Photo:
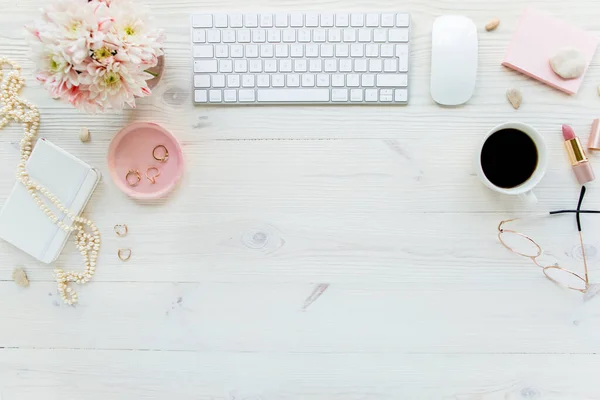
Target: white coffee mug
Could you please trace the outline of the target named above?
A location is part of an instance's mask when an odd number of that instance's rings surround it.
[[[478,177],[487,187],[497,192],[509,195],[517,195],[529,202],[534,203],[538,201],[532,190],[542,179],[546,172],[548,164],[548,153],[546,144],[542,135],[537,132],[534,128],[526,124],[518,122],[509,122],[497,126],[488,133],[481,142],[475,157],[475,169]],[[515,187],[509,188],[503,188],[493,184],[486,176],[482,168],[481,159],[481,155],[484,145],[490,136],[499,131],[505,129],[515,129],[523,132],[531,138],[537,148],[538,158],[538,162],[536,168],[528,180]],[[510,154],[507,154],[507,163],[510,162]]]

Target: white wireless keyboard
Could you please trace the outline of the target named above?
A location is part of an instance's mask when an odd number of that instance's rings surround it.
[[[194,101],[198,104],[325,104],[407,104],[409,92],[409,59],[410,17],[407,13],[220,13],[191,15],[194,83]]]

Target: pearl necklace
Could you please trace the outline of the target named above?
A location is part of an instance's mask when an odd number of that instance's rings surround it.
[[[0,129],[4,128],[11,120],[24,125],[25,137],[21,140],[20,149],[21,158],[18,166],[16,179],[26,187],[33,200],[47,217],[62,230],[69,233],[77,231],[75,238],[76,245],[85,260],[85,273],[66,272],[61,268],[56,268],[54,272],[58,287],[58,291],[66,304],[72,305],[78,301],[78,294],[69,286],[69,282],[75,282],[81,284],[87,283],[95,273],[96,263],[100,246],[100,235],[97,227],[91,220],[78,216],[71,212],[51,193],[47,189],[31,180],[26,169],[26,163],[30,156],[33,146],[33,140],[38,134],[40,118],[40,113],[37,107],[31,103],[18,97],[18,94],[25,85],[25,81],[20,72],[20,68],[16,63],[0,56],[0,101],[4,106],[0,111]],[[58,209],[64,218],[59,218],[46,204],[40,196],[44,197]],[[3,75],[3,65],[12,67],[4,81]],[[71,220],[71,225],[62,221]]]

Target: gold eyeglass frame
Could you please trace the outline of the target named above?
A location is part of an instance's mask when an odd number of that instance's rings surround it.
[[[554,265],[546,266],[540,263],[538,259],[543,253],[542,247],[531,237],[515,230],[505,229],[503,225],[522,219],[520,218],[515,218],[501,221],[498,226],[498,238],[503,246],[512,252],[520,256],[531,259],[538,267],[542,268],[544,275],[550,280],[560,286],[583,293],[587,292],[590,286],[589,279],[588,265],[582,233],[580,217],[581,214],[600,214],[600,211],[592,210],[581,210],[581,206],[586,192],[586,187],[582,185],[578,205],[576,210],[562,210],[549,212],[547,215],[554,215],[572,213],[576,214],[576,219],[579,239],[584,267],[584,276],[567,269],[563,268],[558,265]],[[535,255],[531,255],[523,253],[512,248],[502,237],[507,233],[517,235],[525,239],[535,246],[537,250]],[[565,284],[553,278],[548,271],[558,270],[566,273],[582,281],[584,285],[583,289]]]

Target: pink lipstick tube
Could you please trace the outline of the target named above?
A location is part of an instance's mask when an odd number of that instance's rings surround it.
[[[573,170],[579,183],[583,185],[584,184],[595,180],[595,175],[579,139],[575,134],[574,130],[569,125],[563,125],[562,128],[563,134],[565,141],[565,146],[571,162]]]

